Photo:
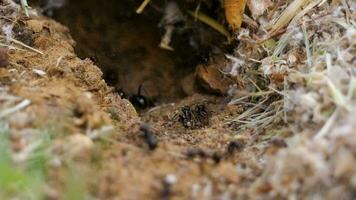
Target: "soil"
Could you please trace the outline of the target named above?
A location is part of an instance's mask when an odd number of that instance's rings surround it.
[[[4,68],[0,68],[1,91],[5,94],[30,100],[31,104],[7,119],[14,136],[31,134],[34,128],[40,129],[50,127],[54,130],[55,138],[54,154],[62,159],[62,164],[49,167],[48,183],[52,190],[46,192],[46,199],[63,199],[63,168],[70,166],[79,167],[84,181],[88,184],[88,194],[99,199],[248,199],[251,193],[255,194],[268,192],[272,188],[267,184],[259,184],[254,181],[262,175],[266,156],[276,153],[278,149],[286,148],[283,136],[279,138],[268,136],[273,131],[284,131],[282,122],[274,122],[272,127],[256,131],[254,127],[241,129],[238,124],[231,122],[250,106],[228,105],[230,98],[222,95],[229,89],[222,85],[224,92],[210,93],[193,87],[196,68],[201,62],[201,52],[189,49],[189,43],[182,37],[177,36],[177,40],[173,45],[176,51],[170,52],[159,48],[160,30],[157,26],[161,17],[151,8],[142,15],[137,15],[133,12],[138,5],[138,1],[104,1],[99,3],[94,1],[74,1],[55,13],[54,19],[41,16],[20,20],[16,24],[21,30],[16,30],[18,40],[44,53],[43,54],[27,49],[23,51],[9,50],[9,64]],[[122,87],[128,95],[136,94],[141,84],[143,88],[143,95],[154,102],[154,106],[137,111],[128,99],[119,96],[117,89]],[[12,142],[17,152],[26,149],[26,143],[15,137]],[[225,39],[210,30],[209,37],[218,42]],[[149,126],[147,133],[153,137],[145,136],[141,130],[143,124]],[[214,71],[213,75],[206,75],[208,79],[217,79]],[[188,108],[191,115],[185,115],[183,108]],[[149,145],[157,142],[157,147]],[[274,101],[280,97],[272,97]],[[202,43],[202,49],[207,48]],[[204,25],[198,24],[205,30]]]

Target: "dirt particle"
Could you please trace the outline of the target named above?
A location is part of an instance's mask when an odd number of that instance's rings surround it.
[[[6,67],[9,63],[9,58],[7,49],[4,48],[0,48],[0,68],[2,67]]]

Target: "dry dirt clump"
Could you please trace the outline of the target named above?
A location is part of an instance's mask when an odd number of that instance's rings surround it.
[[[9,142],[13,162],[8,163],[1,159],[8,156],[8,150],[2,152],[0,156],[0,170],[4,172],[1,176],[0,199],[7,199],[15,196],[25,199],[30,195],[48,196],[55,199],[63,199],[64,197],[59,188],[65,188],[61,182],[63,178],[55,180],[63,174],[68,173],[62,170],[70,162],[78,160],[89,163],[95,153],[93,140],[104,138],[108,135],[116,135],[126,130],[137,121],[137,114],[132,105],[123,100],[108,87],[102,78],[102,72],[89,60],[80,60],[75,54],[73,48],[74,43],[67,28],[54,21],[37,15],[35,11],[31,10],[29,19],[24,17],[20,7],[12,1],[0,1],[0,24],[1,30],[0,45],[5,48],[0,50],[0,101],[1,147]],[[51,177],[48,186],[39,184],[40,180],[45,181],[43,177],[34,176],[32,180],[38,182],[24,181],[30,178],[25,176],[12,180],[6,173],[18,173],[13,171],[7,172],[5,165],[26,167],[32,163],[38,166],[44,165],[41,171]],[[40,191],[32,191],[32,185],[39,185]],[[112,114],[116,116],[114,123],[111,118]],[[22,192],[23,187],[30,192]],[[57,174],[51,175],[55,170]],[[40,156],[41,160],[36,159]]]
[[[28,8],[27,18],[19,5],[10,0],[1,0],[0,5],[0,46],[5,49],[0,49],[0,199],[225,199],[354,199],[356,195],[356,31],[356,3],[348,0],[327,2],[322,0],[266,1],[251,0],[246,3],[247,11],[241,28],[231,37],[239,41],[230,55],[224,55],[223,64],[210,63],[199,66],[197,72],[189,75],[191,79],[198,77],[197,82],[207,90],[216,93],[221,96],[198,94],[196,88],[188,88],[190,96],[173,103],[159,105],[142,112],[140,118],[129,101],[121,98],[102,78],[102,71],[89,59],[79,60],[74,51],[75,42],[66,27],[41,15],[34,9]]]

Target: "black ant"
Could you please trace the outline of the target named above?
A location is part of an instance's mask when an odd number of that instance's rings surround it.
[[[158,144],[158,142],[156,138],[152,132],[150,126],[147,124],[142,124],[140,127],[140,131],[144,134],[142,135],[144,139],[150,150],[155,150]]]
[[[152,101],[147,98],[141,94],[142,89],[142,85],[140,85],[138,89],[138,93],[136,95],[132,95],[129,99],[132,104],[136,107],[142,109],[144,109],[150,106],[152,106]]]
[[[182,123],[182,125],[186,128],[192,128],[194,126],[193,115],[190,107],[189,106],[185,106],[181,108],[181,114],[179,114],[179,116],[178,121]]]
[[[186,106],[182,107],[179,115],[178,116],[178,122],[182,123],[182,125],[186,128],[200,128],[209,124],[209,114],[206,110],[206,109],[205,105],[202,104],[196,105],[194,109],[190,108],[192,107]]]
[[[206,109],[205,105],[201,104],[197,105],[196,104],[195,111],[195,116],[198,122],[202,123],[204,126],[204,124],[208,124],[207,118],[209,114],[208,113],[206,110]]]
[[[129,100],[135,107],[140,109],[144,109],[153,105],[153,102],[149,99],[143,95],[141,93],[142,89],[142,85],[140,85],[138,89],[138,90],[137,94],[129,96],[127,96],[123,89],[124,88],[116,88],[115,90],[121,98],[124,98],[129,99]]]

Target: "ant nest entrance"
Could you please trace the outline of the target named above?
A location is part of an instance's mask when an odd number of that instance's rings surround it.
[[[201,62],[206,60],[212,49],[226,41],[224,37],[196,20],[184,11],[188,8],[196,8],[195,4],[178,1],[180,5],[173,1],[169,3],[158,0],[146,7],[142,14],[137,14],[136,10],[142,2],[129,0],[107,0],[99,3],[94,0],[88,0],[84,3],[79,0],[67,0],[66,4],[53,12],[53,18],[69,27],[76,44],[75,50],[80,58],[89,58],[102,69],[106,82],[117,89],[119,95],[129,99],[136,105],[144,107],[177,101],[182,98],[192,94],[188,88],[193,85],[196,66]],[[52,10],[48,13],[52,15]]]

